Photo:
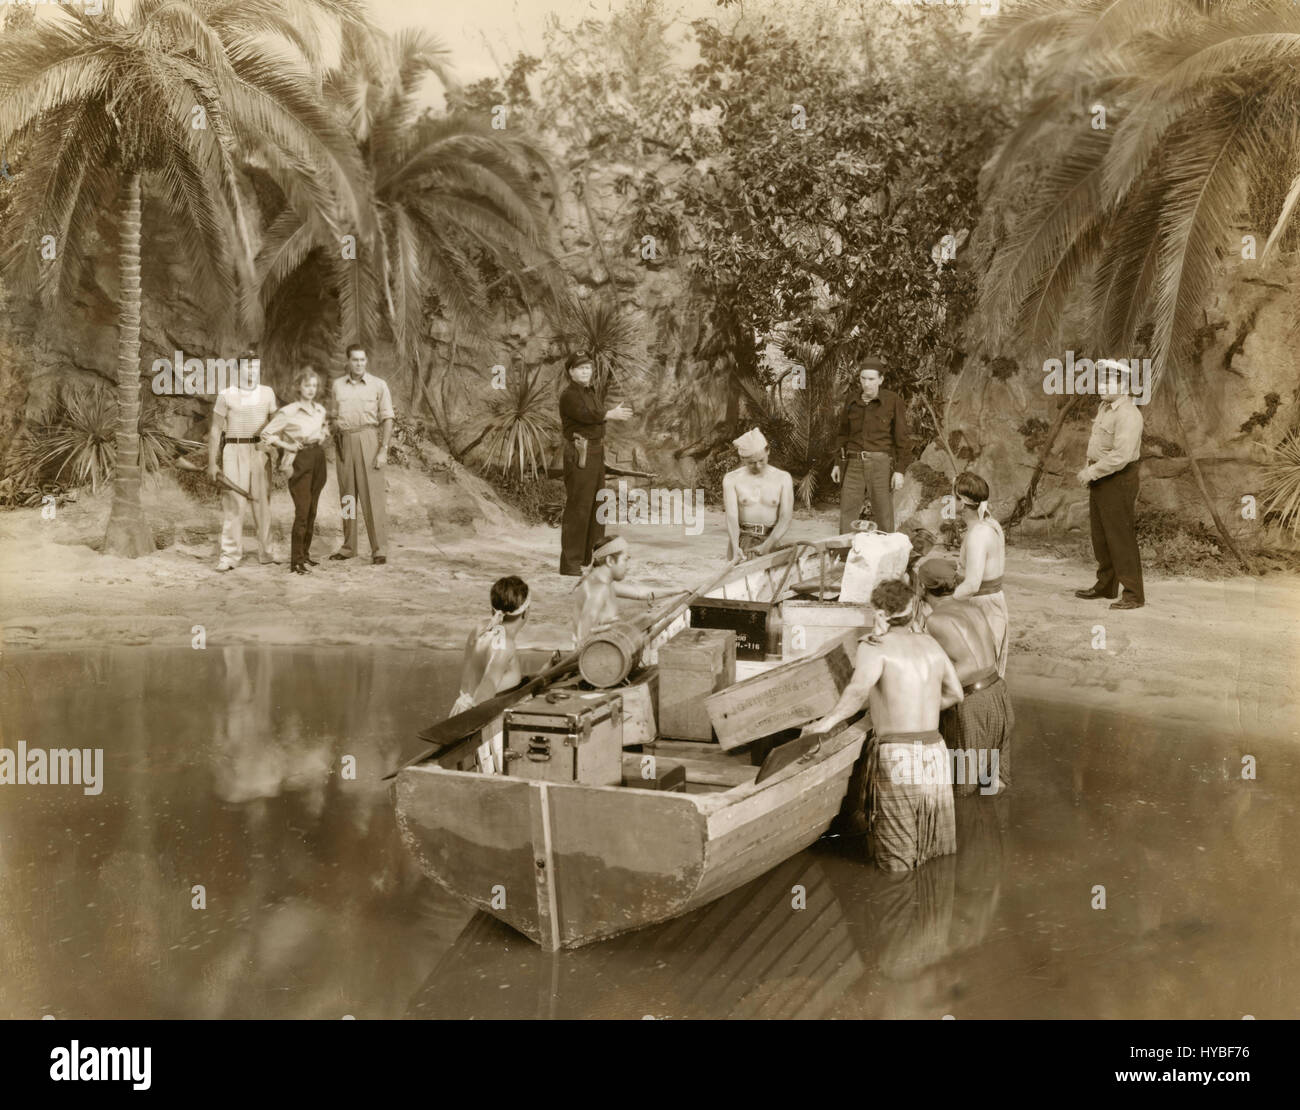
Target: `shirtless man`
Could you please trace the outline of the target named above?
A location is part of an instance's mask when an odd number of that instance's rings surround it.
[[[873,856],[878,867],[891,871],[910,871],[932,858],[956,851],[952,785],[947,752],[938,729],[940,711],[962,701],[961,684],[951,661],[937,642],[925,633],[911,630],[916,604],[913,589],[900,579],[879,583],[870,598],[878,614],[876,630],[860,638],[854,674],[831,713],[804,729],[804,735],[825,733],[869,704],[874,733],[864,760],[871,805],[870,825]]]
[[[944,568],[922,563],[917,569],[917,585],[926,594],[920,608],[924,630],[939,643],[954,665],[964,696],[961,702],[942,711],[938,727],[954,756],[954,793],[958,796],[973,794],[979,784],[982,794],[996,794],[1009,783],[1010,737],[1015,717],[1006,683],[997,673],[997,646],[985,614],[972,599],[959,600],[927,592],[945,585]]]
[[[997,673],[1005,677],[1009,640],[1009,619],[1002,581],[1005,565],[1005,539],[1001,526],[988,512],[989,487],[983,479],[971,472],[965,472],[956,479],[954,489],[967,529],[957,564],[957,583],[952,595],[955,600],[971,599],[985,614],[997,645]]]
[[[678,591],[656,593],[652,588],[634,585],[625,581],[629,563],[627,540],[617,535],[609,535],[593,549],[592,566],[574,590],[573,624],[575,649],[594,633],[612,625],[619,620],[618,598],[632,598],[653,602]]]
[[[723,478],[723,497],[726,514],[729,541],[727,557],[733,560],[739,552],[747,557],[765,554],[775,548],[788,530],[793,514],[793,486],[790,474],[769,464],[768,444],[760,431],[756,427],[733,441],[744,464]]]
[[[497,580],[491,590],[492,617],[471,631],[466,643],[459,695],[450,713],[455,715],[518,685],[523,681],[517,654],[517,638],[525,623],[530,602],[529,586],[516,576],[508,576]]]

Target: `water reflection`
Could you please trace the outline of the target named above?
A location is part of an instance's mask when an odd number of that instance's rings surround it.
[[[475,915],[425,880],[399,840],[385,774],[419,748],[412,735],[452,702],[459,659],[444,653],[365,649],[210,648],[206,651],[137,649],[8,655],[0,680],[0,740],[7,745],[104,747],[104,793],[88,797],[75,787],[0,787],[0,1017],[390,1017],[408,1016],[592,1017],[1188,1017],[1293,1016],[1300,987],[1300,883],[1288,855],[1296,836],[1300,758],[1288,743],[1251,743],[1110,714],[1019,702],[1017,789],[1008,797],[958,799],[958,853],[901,877],[876,871],[855,839],[827,840],[731,895],[677,921],[574,952],[549,955],[486,915]],[[1243,750],[1259,760],[1258,781],[1240,779]],[[1095,886],[1106,886],[1106,910],[1092,908]],[[202,885],[207,908],[194,909],[195,885]]]

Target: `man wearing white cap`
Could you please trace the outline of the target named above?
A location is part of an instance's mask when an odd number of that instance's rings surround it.
[[[1124,362],[1105,359],[1096,361],[1097,388],[1103,399],[1093,424],[1087,450],[1088,465],[1078,472],[1077,480],[1089,489],[1091,537],[1098,568],[1095,584],[1089,589],[1075,591],[1075,596],[1086,599],[1116,598],[1123,586],[1123,596],[1111,604],[1111,609],[1134,609],[1144,606],[1144,590],[1135,526],[1135,509],[1139,488],[1139,461],[1144,420],[1131,395],[1131,371]]]
[[[756,427],[733,441],[743,465],[728,473],[723,479],[723,495],[729,539],[728,558],[734,558],[737,554],[764,555],[778,545],[788,529],[793,516],[793,483],[789,473],[770,465],[767,441]]]

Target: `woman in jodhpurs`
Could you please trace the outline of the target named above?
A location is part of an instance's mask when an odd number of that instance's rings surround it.
[[[287,452],[281,467],[288,468],[288,486],[295,510],[291,542],[291,573],[303,574],[318,563],[310,558],[318,500],[326,481],[327,473],[324,443],[327,437],[326,409],[315,399],[321,389],[320,375],[310,366],[303,366],[293,378],[292,394],[297,398],[276,411],[259,434],[263,442]]]

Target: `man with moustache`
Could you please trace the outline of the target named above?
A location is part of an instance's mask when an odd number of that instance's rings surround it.
[[[860,394],[849,402],[842,415],[837,440],[837,453],[844,466],[840,504],[839,533],[846,534],[861,515],[865,496],[869,493],[872,507],[871,517],[881,532],[892,532],[894,528],[893,492],[902,487],[904,471],[910,460],[905,406],[899,395],[880,386],[887,366],[881,358],[871,357],[860,363],[858,379]],[[842,467],[837,463],[831,471],[832,482],[840,483]]]

